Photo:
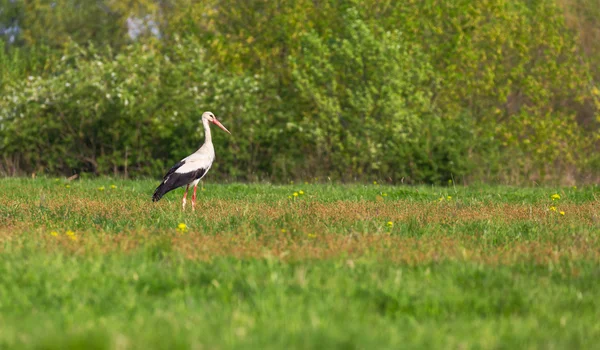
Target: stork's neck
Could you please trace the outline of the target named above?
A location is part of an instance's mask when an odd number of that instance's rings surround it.
[[[207,119],[203,119],[203,123],[205,134],[205,144],[212,144],[211,131],[210,132],[209,122]]]

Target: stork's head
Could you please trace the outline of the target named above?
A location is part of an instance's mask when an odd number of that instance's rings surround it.
[[[216,125],[228,133],[231,134],[219,121],[212,112],[207,111],[202,114],[202,119],[212,123]]]

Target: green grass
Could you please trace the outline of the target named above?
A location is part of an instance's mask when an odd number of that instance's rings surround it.
[[[156,204],[149,200],[157,181],[83,180],[69,183],[52,179],[2,179],[0,187],[0,348],[89,349],[207,348],[212,349],[266,348],[383,349],[414,348],[594,348],[600,338],[600,187],[569,188],[453,187],[305,184],[285,185],[206,184],[206,190],[198,192],[197,212],[181,211],[181,191],[172,192]],[[186,233],[176,231],[179,223],[186,223]],[[549,197],[557,192],[562,198],[554,201]],[[300,189],[305,194],[292,197]]]

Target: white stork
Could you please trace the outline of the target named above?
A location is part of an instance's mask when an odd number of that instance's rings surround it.
[[[175,189],[186,185],[186,189],[183,198],[182,203],[183,209],[185,209],[187,193],[191,183],[194,187],[192,199],[192,210],[195,210],[195,204],[197,184],[206,174],[210,168],[214,160],[215,156],[214,148],[212,143],[211,134],[209,123],[214,123],[229,134],[231,134],[219,121],[212,112],[207,112],[202,113],[202,121],[205,132],[205,142],[198,150],[189,156],[183,159],[171,168],[164,177],[162,182],[156,189],[153,195],[153,202],[160,200],[165,194]]]

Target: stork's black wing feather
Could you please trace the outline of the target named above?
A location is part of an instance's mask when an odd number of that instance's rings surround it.
[[[195,180],[200,178],[206,173],[206,169],[200,168],[196,170],[190,172],[182,173],[178,173],[175,171],[185,164],[185,161],[181,161],[170,169],[163,179],[162,183],[157,187],[153,195],[153,201],[155,202],[159,200],[167,193],[175,189],[185,185],[189,184]]]
[[[163,178],[163,182],[178,169],[186,163],[186,162],[187,161],[183,160],[179,162],[172,167],[170,169]]]

